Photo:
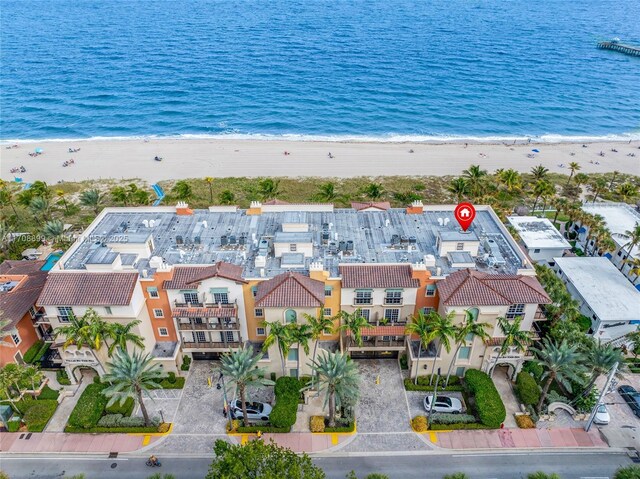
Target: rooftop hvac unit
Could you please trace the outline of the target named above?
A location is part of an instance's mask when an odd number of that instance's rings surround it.
[[[322,223],[322,230],[324,231],[328,231],[329,229],[329,223]]]
[[[208,227],[208,224],[206,220],[203,220],[202,224],[203,228],[207,229],[206,228]]]
[[[181,235],[177,235],[176,238],[176,244],[180,245],[184,244],[184,241],[182,236]]]
[[[337,244],[333,241],[332,240],[329,244],[329,253],[333,254],[337,253],[338,249]]]
[[[330,233],[327,231],[323,231],[322,234],[322,240],[323,244],[327,244],[330,238]]]
[[[402,235],[401,238],[401,243],[408,243],[409,241],[409,237],[406,235]]]
[[[396,234],[393,234],[391,238],[391,243],[392,245],[396,245],[400,243],[400,235]]]
[[[228,239],[229,239],[229,244],[231,245],[235,245],[236,243],[236,236],[234,235],[230,235]]]
[[[346,242],[344,241],[340,241],[338,247],[339,251],[346,251]]]
[[[144,226],[148,228],[149,226],[149,221],[146,219],[145,218],[142,222]]]
[[[246,235],[241,235],[239,239],[239,243],[240,245],[244,245],[246,242]]]
[[[414,236],[409,236],[410,237],[408,239],[409,243],[413,244],[417,243],[417,238]]]
[[[222,235],[221,238],[221,245],[224,246],[228,244],[228,239],[226,235]]]
[[[439,225],[442,226],[444,225],[444,221],[443,218],[439,217],[437,220]]]
[[[346,244],[346,250],[349,251],[353,251],[354,249],[354,242],[352,240],[348,240]]]
[[[201,245],[201,237],[199,236],[195,236],[194,239],[194,243],[199,245],[200,243]]]

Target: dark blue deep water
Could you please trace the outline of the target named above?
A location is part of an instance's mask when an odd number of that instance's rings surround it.
[[[367,0],[262,0],[0,0],[0,139],[82,138],[111,136],[246,135],[260,136],[393,138],[460,137],[575,136],[640,135],[640,58],[596,49],[596,41],[615,37],[640,46],[640,0]]]

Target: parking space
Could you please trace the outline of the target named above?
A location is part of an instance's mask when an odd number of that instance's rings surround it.
[[[627,384],[633,386],[636,390],[640,391],[640,375],[627,373],[623,380],[619,380],[612,392],[605,396],[605,402],[610,414],[610,423],[605,426],[596,426],[605,437],[611,447],[631,447],[640,448],[640,419],[637,418],[629,406],[620,395],[617,390],[620,385]],[[602,383],[597,384],[602,387]]]
[[[419,415],[425,415],[426,411],[424,405],[424,400],[427,395],[434,394],[430,392],[412,391],[406,391],[411,415],[412,418]],[[444,393],[438,393],[438,397],[450,397],[459,399],[463,405],[463,413],[466,413],[466,405],[463,397],[460,392],[446,392]]]

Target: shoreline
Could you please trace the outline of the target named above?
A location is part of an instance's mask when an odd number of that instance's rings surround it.
[[[314,177],[439,176],[458,175],[472,164],[478,164],[491,173],[499,168],[512,168],[525,173],[540,163],[554,173],[569,174],[568,163],[576,161],[584,173],[605,173],[613,171],[640,176],[640,140],[548,143],[522,141],[493,143],[464,141],[434,143],[418,142],[375,142],[275,140],[216,138],[201,139],[183,138],[141,138],[121,140],[104,139],[6,142],[0,142],[1,179],[12,181],[14,177],[10,170],[15,167],[25,166],[27,172],[15,174],[25,182],[42,180],[52,184],[61,181],[138,178],[151,182],[198,177]],[[43,153],[35,157],[28,156],[37,148],[42,148]],[[63,168],[63,163],[74,158],[74,164]],[[68,148],[80,148],[79,152],[69,153]],[[164,158],[161,162],[154,161],[155,155]],[[16,143],[18,148],[6,148]]]

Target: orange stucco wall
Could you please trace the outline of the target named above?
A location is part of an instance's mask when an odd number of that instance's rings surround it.
[[[166,292],[162,287],[165,280],[171,279],[173,272],[156,272],[153,278],[145,278],[140,281],[145,299],[146,306],[148,310],[151,323],[153,327],[154,334],[156,341],[178,341],[175,323],[172,317],[171,306]],[[159,298],[151,298],[147,290],[148,287],[158,287]],[[154,318],[153,309],[162,309],[164,314],[164,318]],[[159,336],[159,330],[162,326],[168,329],[169,336]]]
[[[0,367],[10,363],[15,363],[15,355],[19,350],[23,357],[26,352],[39,338],[32,322],[30,314],[28,313],[17,323],[17,329],[21,339],[20,345],[15,346],[11,336],[7,336],[2,339],[2,344],[0,347]]]
[[[413,270],[412,273],[413,279],[419,279],[420,285],[417,291],[416,300],[415,313],[416,313],[425,307],[430,307],[436,310],[438,309],[439,299],[437,290],[435,296],[426,296],[426,289],[427,285],[436,283],[436,280],[432,279],[429,271]]]

